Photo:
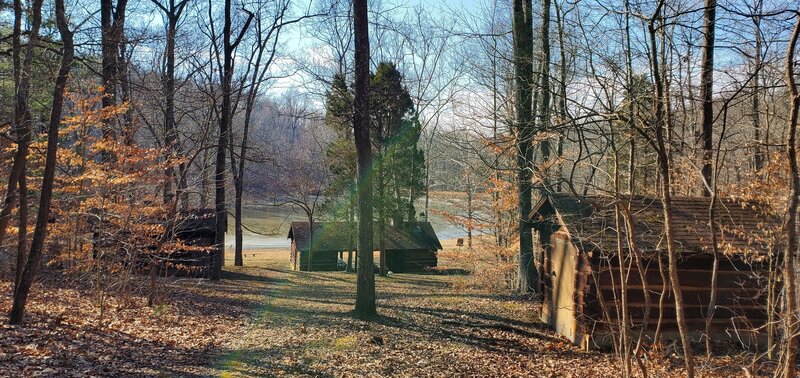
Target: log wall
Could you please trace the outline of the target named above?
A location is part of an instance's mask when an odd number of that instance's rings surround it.
[[[387,252],[387,269],[395,273],[420,273],[436,267],[438,262],[436,253],[432,251],[420,250],[407,250],[397,251],[391,250]]]

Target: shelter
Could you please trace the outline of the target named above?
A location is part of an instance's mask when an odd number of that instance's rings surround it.
[[[618,200],[605,196],[582,197],[560,194],[551,194],[540,200],[531,213],[531,220],[539,238],[543,300],[541,319],[562,335],[585,348],[595,345],[606,345],[620,318],[621,285],[620,252],[625,267],[630,328],[635,329],[645,326],[651,335],[659,317],[663,316],[660,329],[666,337],[677,335],[676,311],[667,273],[666,241],[663,233],[664,215],[661,200],[653,198],[637,196]],[[776,253],[782,249],[775,236],[782,222],[766,208],[752,203],[722,200],[717,203],[717,241],[719,256],[717,303],[712,321],[712,333],[750,343],[756,340],[757,334],[742,334],[742,331],[764,326],[768,320],[767,303],[775,303],[778,279],[767,270],[770,259],[775,265]],[[673,232],[678,259],[678,272],[687,326],[693,332],[704,331],[711,291],[712,261],[712,235],[708,216],[710,197],[675,197],[672,206]],[[649,312],[645,295],[646,290],[650,301]],[[658,306],[663,293],[663,311]],[[636,255],[641,265],[641,273],[637,266]],[[633,230],[628,236],[627,225]]]
[[[344,222],[314,222],[313,227],[313,233],[309,232],[308,222],[292,222],[287,237],[292,240],[290,261],[292,269],[304,271],[326,271],[337,270],[338,253],[343,252],[355,251],[357,242],[355,224]],[[436,251],[443,249],[433,228],[429,222],[407,222],[400,226],[387,226],[384,239],[387,259],[387,267],[391,272],[400,273],[421,272],[437,266]],[[378,250],[380,239],[376,226],[373,242],[373,247]]]
[[[183,211],[179,213],[173,226],[174,240],[179,243],[167,243],[161,253],[159,259],[162,265],[172,274],[177,275],[199,277],[207,277],[211,275],[212,262],[216,255],[223,252],[222,247],[214,245],[216,232],[216,213],[214,209],[200,208]]]
[[[124,230],[107,221],[100,223],[97,217],[91,217],[93,223],[87,222],[92,232],[92,258],[114,259],[125,264],[133,264],[138,272],[153,272],[157,270],[161,274],[198,277],[206,277],[210,275],[213,258],[222,252],[222,248],[214,244],[216,232],[215,209],[189,209],[179,213],[173,218],[168,220],[161,218],[147,218],[137,223],[138,227],[146,229],[144,233],[136,233],[129,230]]]

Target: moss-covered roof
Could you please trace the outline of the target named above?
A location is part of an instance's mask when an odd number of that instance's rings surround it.
[[[313,233],[313,242],[309,230],[308,222],[292,222],[287,237],[293,240],[300,251],[308,251],[311,245],[315,251],[337,251],[356,250],[357,232],[356,225],[345,222],[314,222]],[[407,222],[400,226],[386,226],[385,244],[387,251],[412,250],[422,250],[433,251],[443,249],[433,228],[429,222]],[[375,224],[374,230],[373,248],[377,251],[379,244],[378,228]]]

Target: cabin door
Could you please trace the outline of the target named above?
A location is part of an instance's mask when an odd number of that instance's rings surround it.
[[[404,269],[405,257],[405,253],[401,251],[393,251],[391,252],[387,252],[387,269],[395,273],[403,273]]]

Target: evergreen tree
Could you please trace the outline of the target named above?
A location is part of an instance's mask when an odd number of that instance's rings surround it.
[[[403,85],[403,76],[392,63],[381,62],[371,77],[369,97],[371,140],[375,156],[371,172],[373,179],[374,204],[378,223],[379,249],[385,251],[383,240],[386,226],[391,222],[394,226],[401,226],[406,222],[416,220],[415,200],[425,193],[425,156],[423,150],[417,146],[422,132],[409,92]],[[326,154],[327,160],[334,177],[328,192],[333,201],[349,201],[352,206],[355,189],[356,160],[351,131],[346,127],[351,121],[353,94],[347,87],[344,77],[338,75],[333,78],[330,90],[326,97],[326,124],[339,135],[329,146]],[[385,253],[381,253],[381,272],[386,272]],[[341,217],[345,214],[333,214]]]

